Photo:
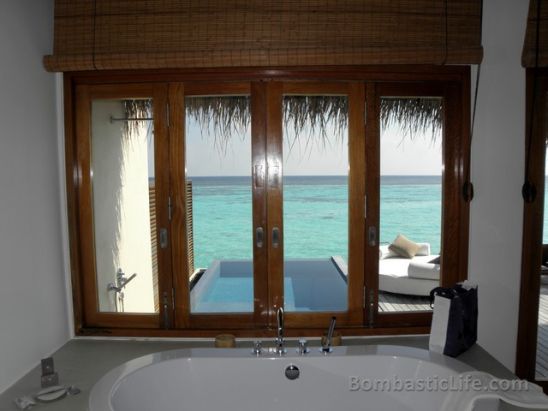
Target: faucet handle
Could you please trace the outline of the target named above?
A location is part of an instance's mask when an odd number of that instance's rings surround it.
[[[330,346],[323,346],[319,348],[319,352],[323,353],[324,354],[329,354],[333,352],[333,348]]]
[[[310,352],[310,350],[307,345],[308,343],[309,342],[305,339],[299,339],[298,344],[298,348],[297,350],[298,354],[303,355],[304,355]]]
[[[284,337],[277,337],[275,340],[275,350],[278,355],[284,355],[287,353],[287,349],[285,347],[285,340],[282,338]]]
[[[262,354],[262,341],[258,340],[257,339],[254,343],[252,351],[252,354],[259,356]]]

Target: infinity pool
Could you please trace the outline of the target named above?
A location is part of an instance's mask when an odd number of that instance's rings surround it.
[[[286,311],[347,311],[347,270],[346,265],[340,256],[322,259],[289,259],[284,262],[284,299]],[[230,312],[253,312],[253,269],[252,262],[248,260],[214,260],[191,290],[191,311],[195,313]]]

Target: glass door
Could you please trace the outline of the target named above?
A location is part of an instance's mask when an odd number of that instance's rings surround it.
[[[548,209],[548,204],[546,198],[548,179],[546,177],[548,170],[547,161],[548,159],[546,147],[544,149],[544,171],[543,175],[544,179],[544,186],[542,190],[538,190],[538,201],[542,201],[543,205],[542,210],[543,219],[542,224],[542,230],[541,261],[540,272],[538,276],[540,279],[540,289],[538,305],[538,322],[536,346],[536,352],[535,373],[534,380],[539,381],[548,381]]]
[[[174,207],[172,226],[174,249],[185,250],[173,257],[176,298],[176,327],[237,328],[275,326],[275,310],[284,306],[288,327],[327,327],[332,316],[336,316],[339,325],[361,325],[363,321],[363,304],[365,156],[364,87],[362,83],[256,82],[257,83],[179,84],[170,86],[170,153],[173,159],[171,185]]]
[[[173,141],[180,142],[173,154],[179,170],[172,185],[177,205],[174,217],[174,231],[180,248],[185,250],[184,257],[178,261],[179,269],[175,271],[179,291],[188,297],[180,299],[177,311],[180,323],[200,327],[231,327],[242,328],[258,326],[265,321],[261,316],[266,314],[266,290],[265,185],[264,132],[261,126],[264,116],[255,98],[251,96],[251,83],[193,84],[189,83],[170,93],[177,104],[171,104],[177,123],[171,125]]]
[[[442,152],[443,142],[443,99],[439,97],[410,96],[406,97],[380,96],[380,189],[379,278],[378,309],[380,313],[430,311],[429,292],[440,285],[441,253],[442,176],[443,170]],[[411,113],[414,107],[432,112],[431,120],[425,122],[418,116],[401,117],[400,113]]]
[[[367,222],[368,248],[374,256],[367,260],[366,273],[368,313],[374,324],[383,325],[407,323],[428,326],[431,314],[429,295],[434,287],[452,285],[462,278],[463,273],[458,270],[460,233],[457,224],[466,209],[462,195],[463,174],[461,168],[456,166],[454,153],[462,149],[458,138],[452,138],[452,133],[460,133],[460,129],[446,130],[445,125],[448,119],[455,120],[459,116],[458,94],[450,88],[439,86],[435,83],[415,84],[392,83],[375,86],[375,106],[369,113],[368,120],[375,124],[375,131],[368,135],[368,209]]]
[[[339,325],[362,323],[363,256],[364,154],[365,135],[357,124],[364,124],[363,118],[359,118],[365,111],[351,105],[364,105],[358,96],[363,90],[362,84],[295,82],[295,83],[269,83],[268,156],[269,271],[271,309],[284,308],[288,326],[305,327],[327,327],[332,316],[336,316]]]

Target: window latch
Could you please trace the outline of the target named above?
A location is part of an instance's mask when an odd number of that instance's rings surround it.
[[[258,248],[262,248],[264,239],[263,237],[264,235],[264,231],[262,227],[257,227],[256,230],[256,247]]]

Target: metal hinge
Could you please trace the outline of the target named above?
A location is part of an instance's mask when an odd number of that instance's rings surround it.
[[[172,288],[172,310],[176,309],[175,308],[175,288]]]
[[[364,218],[367,219],[367,195],[364,195]]]
[[[368,319],[368,323],[369,327],[373,327],[374,323],[375,305],[376,305],[375,300],[375,294],[374,290],[370,290],[369,292]]]
[[[168,198],[168,220],[171,221],[172,219],[172,210],[173,212],[172,199],[170,195]]]
[[[168,129],[170,126],[170,107],[169,102],[166,106],[166,122]]]
[[[366,308],[367,301],[366,300],[366,286],[364,286],[363,289],[363,308]]]

